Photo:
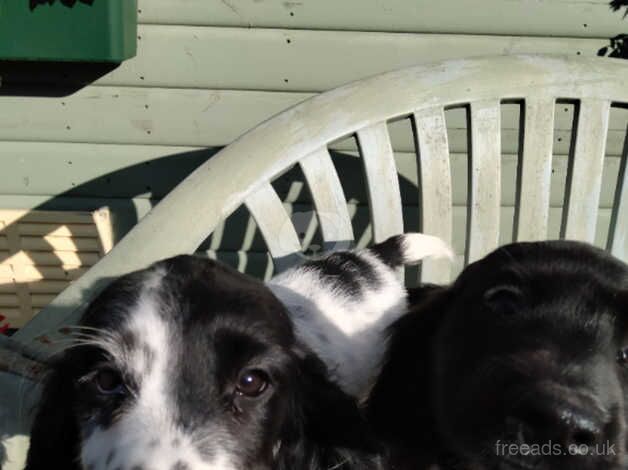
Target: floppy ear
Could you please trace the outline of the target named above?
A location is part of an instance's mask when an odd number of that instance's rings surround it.
[[[496,313],[508,315],[517,313],[525,303],[525,296],[523,291],[517,286],[508,284],[503,284],[490,288],[484,292],[483,299],[486,306]]]
[[[431,412],[430,379],[432,367],[431,339],[438,329],[450,298],[449,287],[426,286],[409,290],[408,296],[410,305],[409,313],[401,317],[389,328],[388,349],[381,372],[367,402],[367,414],[368,420],[378,437],[408,449],[416,448],[416,444],[425,442],[432,446],[437,445],[433,441],[433,420]],[[413,442],[405,442],[408,436],[413,436]]]
[[[40,401],[31,431],[30,444],[25,470],[63,469],[68,470],[80,469],[77,459],[79,446],[79,432],[74,413],[75,393],[73,378],[69,369],[60,360],[54,367],[47,378],[44,385]]]
[[[297,420],[289,425],[291,435],[285,436],[282,440],[282,448],[278,457],[278,470],[286,470],[320,468],[337,468],[361,470],[375,470],[381,468],[376,444],[354,398],[343,392],[341,388],[327,377],[327,369],[323,362],[311,353],[307,353],[299,362],[299,378],[295,398],[293,418]]]

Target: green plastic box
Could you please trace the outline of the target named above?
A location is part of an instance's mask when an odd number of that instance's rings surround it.
[[[135,55],[137,44],[137,0],[0,0],[0,60],[11,61],[97,62],[114,62],[119,63]]]

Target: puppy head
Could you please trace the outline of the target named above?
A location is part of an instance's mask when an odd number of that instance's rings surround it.
[[[439,437],[429,444],[440,449],[441,458],[462,462],[463,467],[506,470],[571,468],[576,469],[619,469],[625,466],[628,377],[625,354],[628,343],[628,266],[599,250],[577,242],[517,243],[504,247],[468,267],[451,287],[431,290],[419,304],[417,310],[396,327],[388,366],[389,370],[402,355],[420,357],[416,364],[406,364],[405,375],[395,372],[416,385],[408,387],[397,381],[397,390],[408,390],[417,409],[413,413],[419,428],[425,426]],[[424,341],[423,351],[412,351],[410,344]],[[407,434],[421,435],[409,427],[405,426]],[[418,328],[425,337],[417,337]]]
[[[312,459],[319,421],[325,421],[334,406],[340,406],[353,420],[358,418],[353,402],[326,380],[324,367],[296,344],[290,321],[282,305],[264,285],[215,262],[184,256],[157,263],[151,268],[122,277],[109,286],[90,306],[76,332],[77,342],[58,359],[46,387],[32,433],[27,469],[41,468],[210,470],[263,469],[278,467],[283,460]],[[336,444],[333,437],[326,437],[330,447]]]
[[[433,399],[436,422],[445,439],[460,451],[482,460],[504,462],[504,469],[526,464],[536,468],[555,468],[568,464],[576,468],[618,468],[624,460],[626,440],[626,418],[625,403],[628,392],[628,373],[624,357],[628,341],[628,267],[599,250],[576,242],[510,244],[466,269],[446,295],[442,320],[433,344]],[[545,446],[534,456],[525,446]]]

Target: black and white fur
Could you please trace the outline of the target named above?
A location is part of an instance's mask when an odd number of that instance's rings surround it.
[[[296,336],[285,308],[265,285],[217,262],[182,255],[155,264],[147,269],[129,274],[111,283],[88,308],[67,349],[53,363],[33,425],[26,469],[103,470],[377,470],[382,468],[354,399],[328,379],[325,365]]]
[[[417,233],[409,233],[392,237],[367,249],[334,252],[322,258],[304,263],[277,276],[268,283],[269,287],[287,308],[294,324],[298,337],[314,351],[326,364],[334,381],[342,387],[344,391],[360,399],[365,398],[378,374],[386,346],[386,328],[407,311],[407,293],[398,269],[406,265],[417,264],[425,258],[454,258],[451,248],[439,238]]]

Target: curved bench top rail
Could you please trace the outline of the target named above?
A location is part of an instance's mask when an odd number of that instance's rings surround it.
[[[530,56],[502,56],[451,61],[438,64],[409,68],[358,81],[314,97],[264,122],[232,143],[192,173],[165,198],[100,261],[15,335],[13,340],[37,345],[36,337],[78,319],[84,305],[106,283],[106,279],[143,267],[158,259],[182,253],[192,253],[221,220],[229,215],[260,187],[265,185],[283,170],[331,142],[397,117],[407,116],[426,108],[468,103],[474,101],[520,99],[528,96],[605,100],[628,103],[628,66],[624,61],[605,58]]]

